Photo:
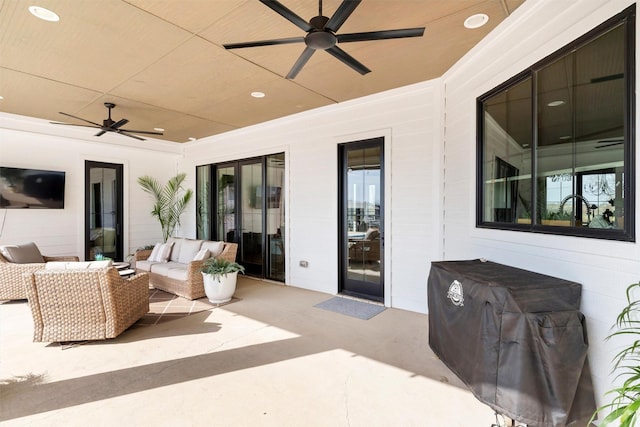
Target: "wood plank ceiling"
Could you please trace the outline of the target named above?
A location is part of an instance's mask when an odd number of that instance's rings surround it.
[[[164,135],[157,138],[179,143],[216,134],[316,108],[439,77],[525,0],[363,0],[337,33],[348,33],[426,26],[424,37],[340,44],[342,48],[373,71],[363,76],[325,52],[318,50],[294,80],[284,78],[304,48],[304,43],[226,50],[222,45],[226,43],[304,36],[303,31],[257,0],[32,0],[0,0],[0,105],[0,111],[54,121],[79,124],[83,122],[60,115],[61,111],[99,123],[108,116],[104,102],[116,103],[112,119],[128,118],[129,122],[124,128],[143,130],[164,129]],[[282,4],[306,20],[318,15],[318,0],[281,0]],[[35,18],[27,9],[32,4],[52,10],[61,17],[59,22],[48,22]],[[478,13],[489,15],[488,24],[478,29],[466,29],[463,25],[465,18]],[[323,14],[330,17],[342,0],[323,0]],[[259,99],[249,96],[255,90],[267,95]],[[87,129],[87,135],[94,135],[96,129]]]

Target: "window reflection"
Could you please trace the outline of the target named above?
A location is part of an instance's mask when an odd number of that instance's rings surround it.
[[[544,61],[502,86],[479,98],[480,142],[481,161],[479,175],[482,181],[478,225],[502,228],[511,223],[515,229],[553,232],[564,227],[569,233],[594,237],[617,231],[628,231],[626,238],[631,238],[629,224],[625,227],[625,206],[631,206],[625,195],[625,176],[631,169],[630,161],[632,112],[630,85],[634,78],[629,71],[627,52],[633,41],[633,27],[625,22],[631,14],[631,9],[611,23],[610,27],[565,49],[553,59]]]

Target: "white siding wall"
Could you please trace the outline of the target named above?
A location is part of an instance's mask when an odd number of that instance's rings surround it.
[[[0,113],[0,163],[9,166],[64,170],[67,174],[66,209],[59,211],[8,210],[0,213],[0,225],[5,221],[0,244],[35,240],[46,254],[82,254],[84,163],[85,159],[125,164],[125,215],[126,251],[161,239],[158,223],[148,215],[152,201],[137,187],[136,178],[146,173],[164,181],[180,170],[188,173],[187,187],[195,188],[195,166],[280,152],[286,152],[285,196],[287,213],[287,284],[333,294],[338,291],[337,274],[337,144],[380,136],[385,137],[386,180],[385,305],[426,313],[426,281],[431,260],[483,258],[583,283],[582,311],[586,314],[590,341],[590,358],[599,402],[611,386],[610,363],[616,346],[602,343],[624,302],[625,286],[640,279],[640,249],[638,244],[569,237],[475,229],[475,98],[568,43],[632,3],[628,0],[529,0],[440,80],[423,83],[177,146],[155,141],[140,143],[105,134],[99,142],[78,130],[61,130],[45,123]],[[177,235],[195,237],[194,207],[192,203]],[[309,261],[309,268],[300,268],[299,260]],[[636,223],[640,223],[640,209],[636,209]]]
[[[571,237],[541,235],[529,233],[475,229],[476,152],[475,147],[476,97],[489,90],[588,31],[630,5],[632,1],[618,0],[610,1],[582,0],[578,1],[551,1],[527,2],[493,34],[482,42],[472,53],[448,72],[443,78],[446,102],[444,186],[445,186],[444,230],[445,259],[467,259],[483,257],[498,262],[523,268],[578,282],[583,285],[582,311],[586,315],[590,342],[590,360],[599,403],[603,403],[604,392],[610,388],[613,380],[611,360],[616,351],[616,343],[603,343],[624,303],[625,287],[640,280],[640,248],[638,244]],[[640,223],[640,211],[636,208],[636,224]],[[640,181],[636,173],[636,189]],[[639,156],[635,165],[640,164]]]
[[[338,292],[337,214],[338,210],[338,144],[380,136],[385,137],[385,205],[386,251],[385,292],[387,305],[426,313],[426,280],[430,259],[439,258],[442,250],[440,229],[441,211],[440,159],[441,155],[441,92],[439,82],[417,85],[293,116],[261,125],[204,139],[186,146],[183,170],[193,175],[195,166],[279,152],[286,152],[287,177],[286,181],[287,243],[287,284],[333,294]],[[307,269],[299,266],[301,259],[309,262]]]
[[[164,182],[176,173],[181,150],[174,144],[150,141],[139,142],[133,139],[112,135],[104,135],[99,142],[87,136],[95,133],[85,129],[60,129],[46,122],[0,113],[0,166],[66,171],[65,209],[0,209],[0,244],[15,244],[35,241],[44,255],[77,255],[82,259],[84,255],[84,160],[123,164],[124,196],[124,254],[132,253],[138,247],[160,241],[162,236],[158,221],[150,216],[152,200],[137,184],[137,177],[148,174]]]

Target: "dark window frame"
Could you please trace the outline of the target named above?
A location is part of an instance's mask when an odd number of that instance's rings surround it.
[[[582,36],[477,98],[476,103],[476,228],[483,228],[529,232],[635,242],[635,77],[635,4],[634,4]],[[605,229],[596,229],[584,227],[560,227],[544,225],[536,223],[538,199],[537,180],[537,158],[536,154],[538,137],[537,118],[538,105],[536,77],[538,72],[557,60],[586,45],[608,31],[622,24],[626,24],[624,46],[626,56],[624,90],[626,96],[624,102],[624,137],[625,141],[624,156],[624,203],[625,221],[624,228],[619,230]],[[531,127],[532,131],[531,158],[531,224],[522,224],[507,222],[488,221],[484,220],[484,132],[484,103],[491,98],[510,89],[531,78]]]

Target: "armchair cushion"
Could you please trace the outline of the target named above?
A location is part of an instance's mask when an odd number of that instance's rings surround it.
[[[0,253],[10,262],[18,264],[37,263],[42,263],[46,261],[35,244],[36,243],[31,242],[19,245],[8,245],[0,246]]]
[[[15,300],[28,299],[22,278],[25,273],[30,273],[45,268],[46,263],[59,261],[63,262],[78,261],[78,257],[74,256],[51,256],[41,255],[39,250],[34,243],[30,243],[22,245],[5,245],[0,248],[0,300]],[[37,259],[37,262],[24,262]]]
[[[45,270],[57,269],[68,270],[72,270],[97,269],[106,268],[112,266],[112,260],[103,260],[101,261],[65,262],[59,261],[47,262],[45,265]]]

